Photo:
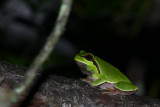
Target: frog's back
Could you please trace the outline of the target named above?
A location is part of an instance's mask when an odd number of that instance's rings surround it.
[[[96,60],[98,67],[99,65],[99,69],[102,75],[104,75],[104,77],[107,81],[108,82],[112,83],[116,83],[120,81],[124,81],[128,82],[132,83],[131,82],[124,74],[120,72],[120,70],[109,63],[105,61],[98,57],[94,56],[97,61]]]

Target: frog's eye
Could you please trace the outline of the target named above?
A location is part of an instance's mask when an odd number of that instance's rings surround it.
[[[91,54],[86,54],[88,55],[84,56],[85,59],[89,61],[92,61],[93,63],[97,68],[99,75],[100,73],[100,71],[98,65]]]
[[[85,59],[91,61],[93,60],[93,56],[89,54],[85,56]]]

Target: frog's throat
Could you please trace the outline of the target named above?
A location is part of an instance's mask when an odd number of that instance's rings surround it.
[[[86,70],[88,69],[86,67],[87,65],[81,62],[77,61],[76,61],[78,66],[79,66],[80,69],[82,73],[88,75],[89,76],[93,75],[93,73]]]

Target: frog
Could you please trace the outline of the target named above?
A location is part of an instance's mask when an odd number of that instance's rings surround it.
[[[107,93],[109,95],[128,95],[136,93],[138,91],[138,87],[132,83],[128,77],[123,74],[120,70],[108,62],[91,53],[87,53],[86,51],[82,50],[74,57],[74,59],[77,63],[82,73],[87,75],[87,78],[84,78],[80,80],[87,82],[91,87],[97,87],[103,90],[103,93]]]

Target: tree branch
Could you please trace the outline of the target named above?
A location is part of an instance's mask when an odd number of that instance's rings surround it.
[[[67,107],[71,106],[76,107],[124,107],[160,107],[160,102],[158,99],[154,99],[147,97],[140,96],[134,95],[110,95],[104,94],[104,90],[100,90],[99,88],[89,86],[88,84],[82,81],[60,76],[53,75],[49,75],[46,81],[41,84],[37,85],[35,84],[37,81],[32,84],[31,88],[33,89],[37,88],[38,90],[34,91],[35,93],[33,97],[31,98],[28,97],[28,94],[32,95],[34,94],[30,92],[32,91],[25,90],[25,94],[24,92],[20,97],[18,102],[11,106],[14,107],[20,107],[18,106],[25,107],[63,107]],[[6,93],[11,89],[23,79],[23,74],[25,73],[27,69],[21,66],[14,66],[11,64],[4,62],[0,62],[0,95]],[[27,97],[32,101],[27,103],[26,104]],[[43,76],[47,76],[46,75],[42,75],[38,82],[42,80]],[[3,106],[0,105],[0,107],[5,107]],[[6,97],[8,96],[3,96]]]

